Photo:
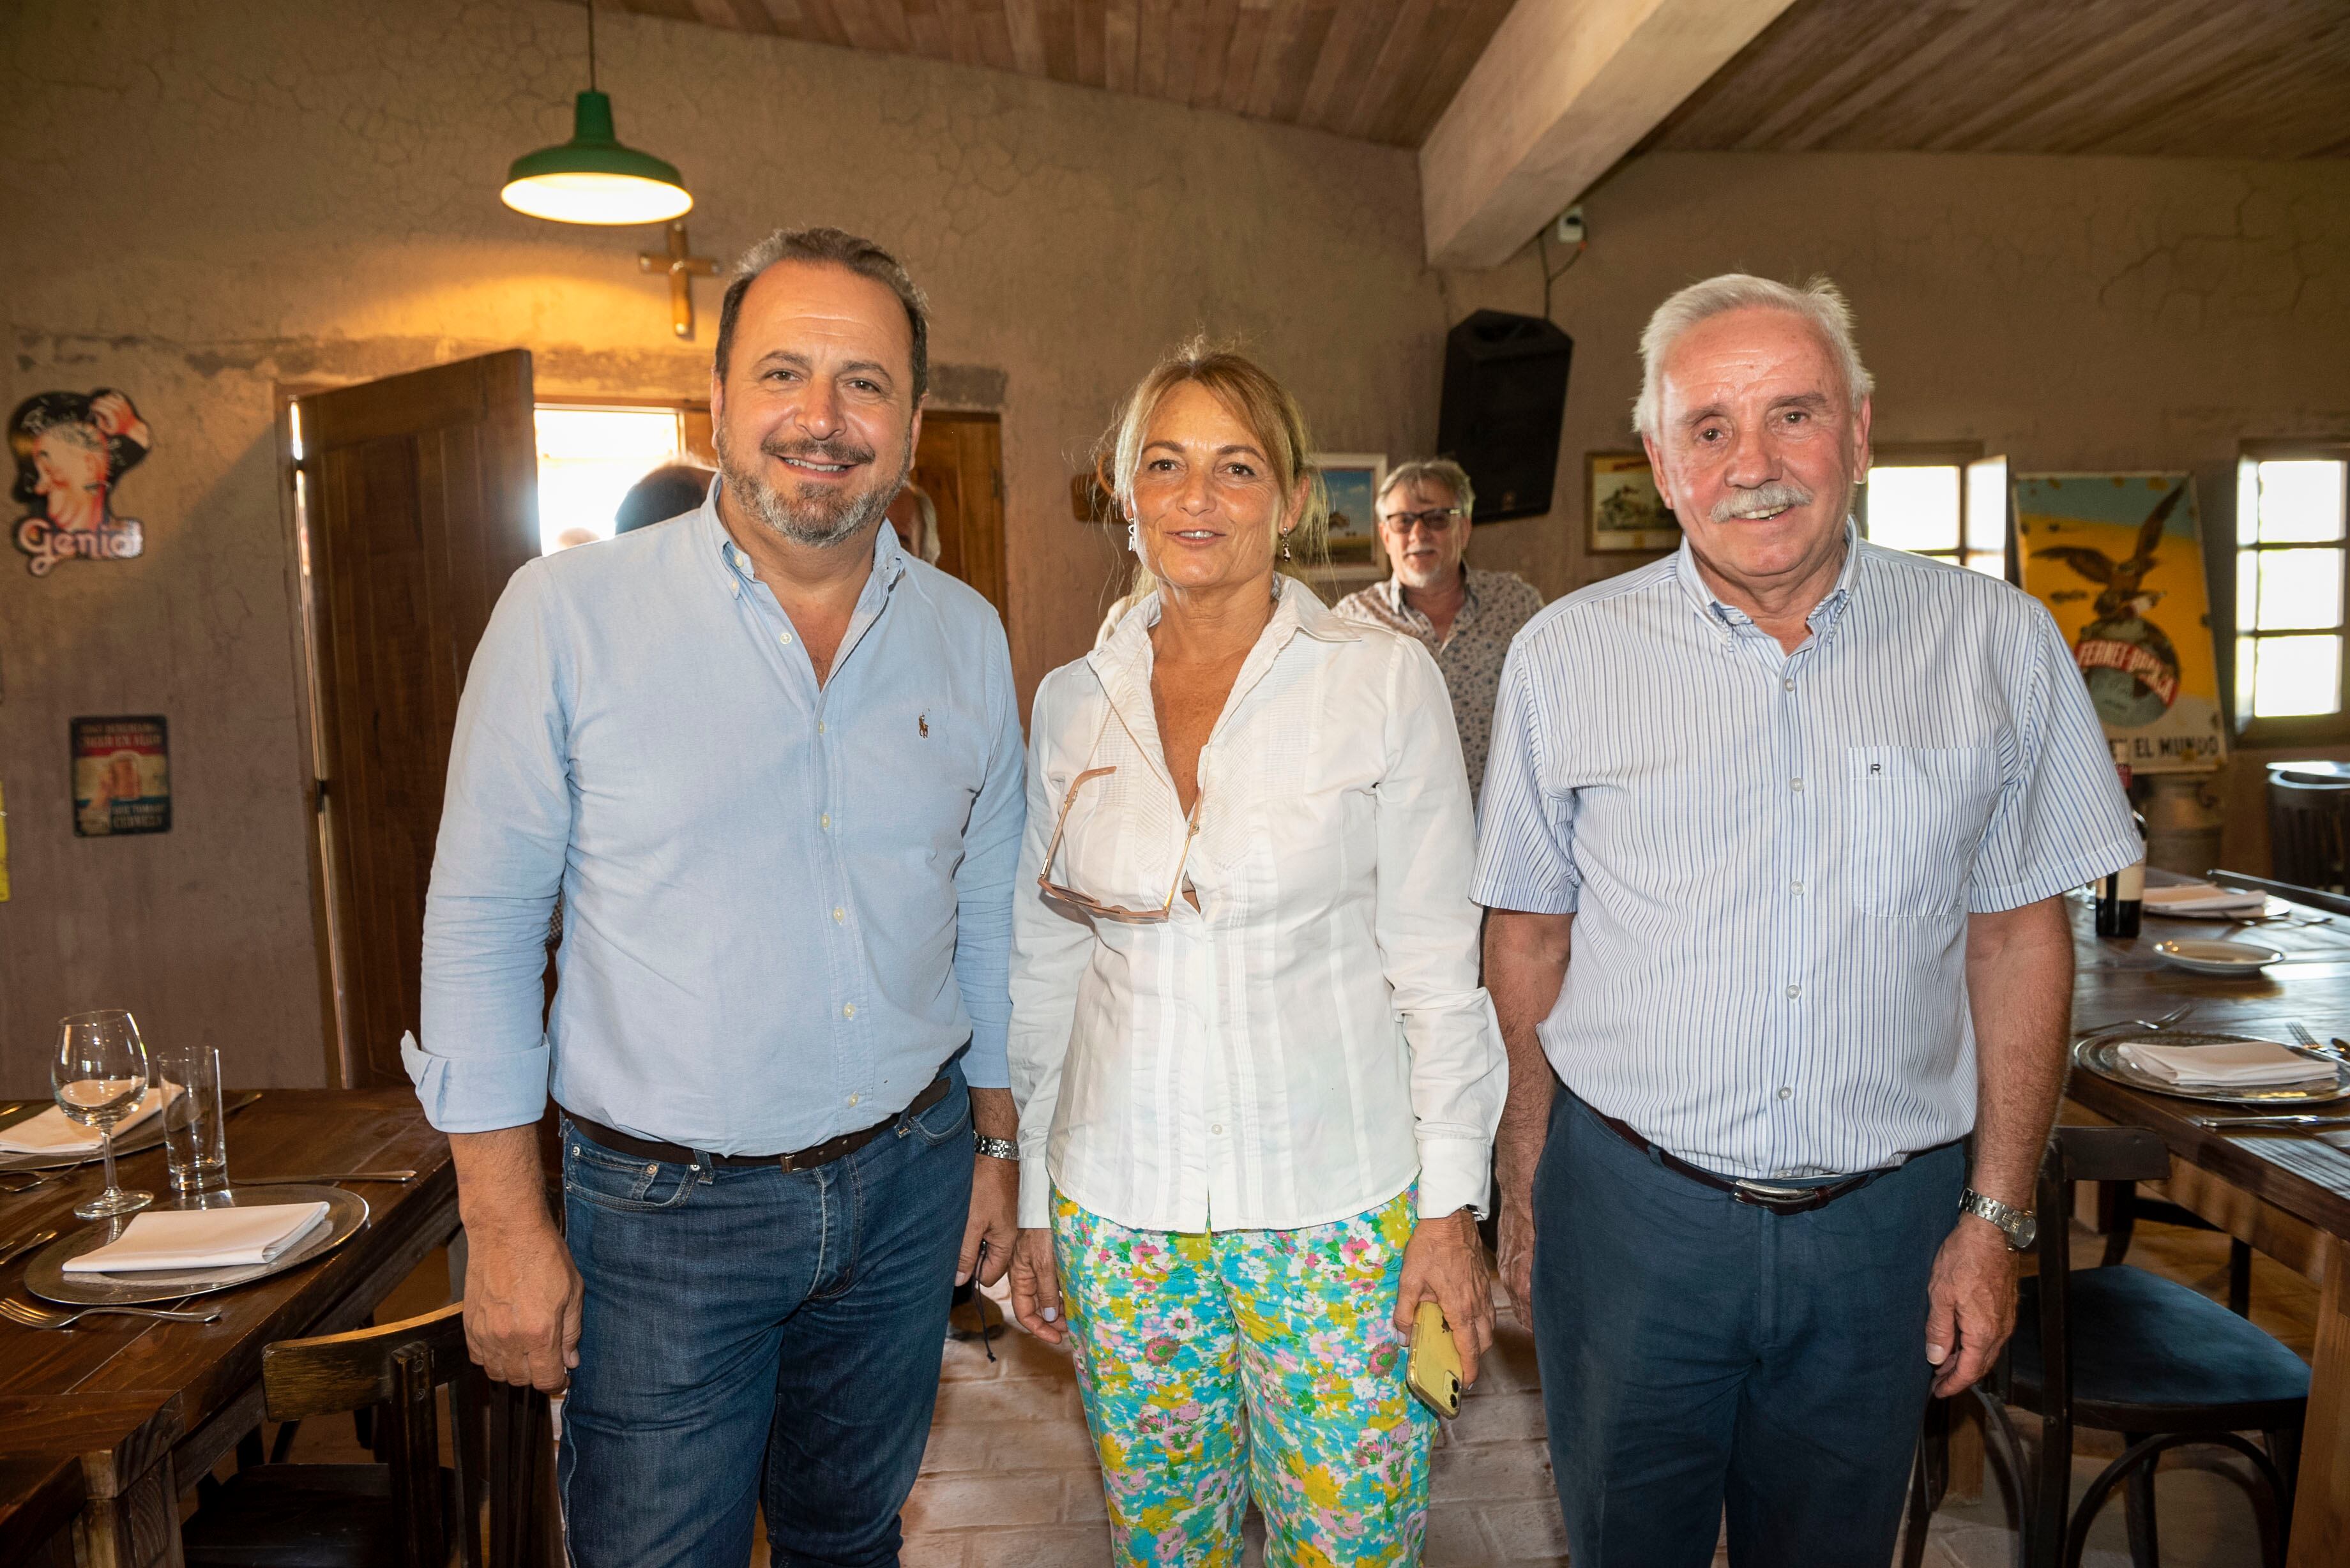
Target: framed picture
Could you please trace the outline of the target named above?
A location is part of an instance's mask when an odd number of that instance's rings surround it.
[[[166,832],[171,827],[172,804],[168,768],[168,725],[164,716],[78,717],[70,720],[70,744],[73,767],[74,831],[78,836],[109,836]]]
[[[1377,532],[1375,503],[1387,466],[1385,453],[1323,453],[1311,455],[1309,462],[1324,479],[1328,504],[1328,551],[1334,566],[1378,566],[1381,558]]]
[[[1663,502],[1646,452],[1617,451],[1586,453],[1586,510],[1589,553],[1653,553],[1678,549],[1681,537],[1678,519]]]

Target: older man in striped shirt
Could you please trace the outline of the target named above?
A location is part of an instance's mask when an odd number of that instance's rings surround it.
[[[1686,540],[1675,556],[1567,597],[1527,624],[1504,670],[1484,794],[1475,898],[1490,909],[1485,968],[1512,1059],[1501,1146],[1503,1274],[1536,1335],[1556,1479],[1577,1568],[1708,1563],[1726,1503],[1732,1563],[1882,1566],[1894,1546],[1916,1428],[1929,1390],[1949,1395],[1981,1375],[2013,1324],[2014,1250],[2028,1242],[2034,1173],[2061,1090],[2073,969],[2063,892],[2135,859],[2140,850],[2083,681],[2046,611],[2000,581],[1859,540],[1848,510],[1867,463],[1871,389],[1839,294],[1731,274],[1670,297],[1648,325],[1636,421]]]

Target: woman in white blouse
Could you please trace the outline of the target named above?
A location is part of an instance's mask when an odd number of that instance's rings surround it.
[[[1249,1494],[1264,1511],[1270,1563],[1416,1562],[1424,1522],[1431,1418],[1405,1390],[1405,1334],[1423,1298],[1443,1307],[1470,1378],[1492,1330],[1487,1272],[1475,1230],[1505,1086],[1505,1055],[1477,970],[1471,799],[1440,672],[1417,640],[1339,619],[1277,566],[1318,556],[1326,523],[1295,400],[1245,357],[1191,347],[1161,364],[1133,391],[1116,431],[1114,489],[1152,587],[1092,654],[1047,676],[1035,699],[1013,976],[1012,1075],[1021,1112],[1020,1232],[1011,1272],[1016,1315],[1048,1341],[1072,1334],[1121,1563],[1236,1563]]]

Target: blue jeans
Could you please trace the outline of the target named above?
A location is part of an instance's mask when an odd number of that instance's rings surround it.
[[[957,1067],[947,1097],[841,1160],[797,1174],[775,1168],[704,1168],[636,1158],[598,1147],[567,1121],[564,1127],[567,1241],[586,1283],[579,1358],[565,1405],[558,1470],[571,1561],[580,1568],[742,1568],[751,1550],[755,1506],[764,1502],[775,1568],[861,1568],[898,1563],[900,1509],[916,1479],[934,1405],[952,1279],[968,1211],[973,1158],[968,1092]]]
[[[1555,1472],[1575,1568],[1705,1568],[1726,1511],[1731,1560],[1741,1568],[1883,1568],[1891,1558],[1930,1376],[1923,1345],[1931,1261],[1956,1221],[1965,1159],[1958,1145],[1924,1153],[1870,1185],[1805,1214],[1774,1215],[1669,1169],[1604,1127],[1579,1098],[1559,1095],[1535,1180],[1534,1333]]]

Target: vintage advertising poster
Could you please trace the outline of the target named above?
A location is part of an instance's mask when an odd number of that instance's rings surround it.
[[[2047,605],[2074,651],[2118,763],[2147,774],[2210,771],[2224,759],[2225,725],[2220,701],[2198,508],[2190,475],[2183,473],[2017,474],[2013,487],[2022,587]]]
[[[112,493],[124,473],[146,457],[153,437],[125,393],[101,387],[87,394],[59,390],[36,393],[15,408],[7,429],[16,470],[12,498],[27,509],[12,525],[13,543],[26,556],[29,574],[44,577],[65,560],[129,560],[143,553],[143,526],[139,520],[116,514]]]
[[[1681,538],[1678,518],[1664,503],[1646,452],[1596,452],[1586,453],[1586,495],[1590,553],[1659,552],[1678,549]]]
[[[74,718],[70,722],[76,836],[106,836],[166,832],[171,826],[167,722],[163,716]]]

